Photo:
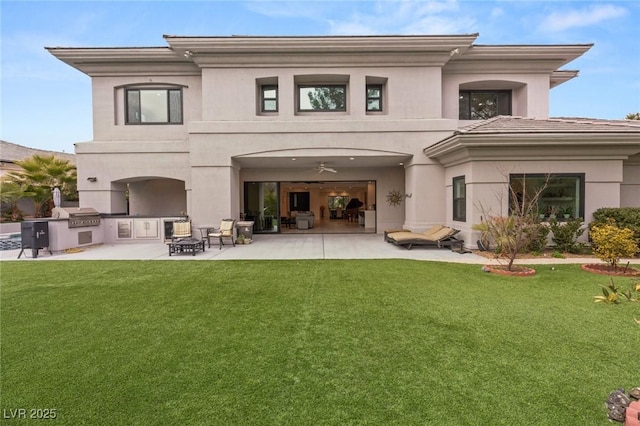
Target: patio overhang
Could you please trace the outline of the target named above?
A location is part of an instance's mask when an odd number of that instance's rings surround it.
[[[310,169],[318,166],[319,162],[324,162],[332,167],[343,169],[352,168],[374,168],[397,167],[402,166],[411,160],[412,155],[400,152],[358,149],[314,148],[294,149],[259,152],[236,156],[232,160],[242,168],[265,168],[290,169],[297,168]]]

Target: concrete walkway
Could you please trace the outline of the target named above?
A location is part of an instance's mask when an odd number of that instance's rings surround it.
[[[26,250],[18,261],[81,260],[174,260],[178,261],[191,260],[248,260],[325,259],[404,259],[481,264],[494,264],[495,260],[485,258],[471,253],[461,254],[442,248],[416,247],[410,250],[384,242],[382,234],[317,234],[295,235],[278,234],[280,235],[254,235],[253,244],[233,246],[227,244],[220,250],[217,244],[195,255],[169,255],[167,245],[159,243],[121,244],[108,244],[92,246],[51,255],[45,250],[41,250],[37,259],[32,259],[31,250]],[[600,263],[596,258],[569,258],[565,259],[547,258],[517,260],[520,264]],[[0,261],[17,260],[20,250],[0,250]],[[633,259],[631,263],[640,264],[640,259]]]

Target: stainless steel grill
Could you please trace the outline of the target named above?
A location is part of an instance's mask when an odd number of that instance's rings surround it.
[[[52,214],[53,218],[68,219],[68,228],[74,228],[96,226],[100,226],[101,220],[99,213],[95,209],[86,207],[80,208],[70,207],[64,208],[55,208]]]

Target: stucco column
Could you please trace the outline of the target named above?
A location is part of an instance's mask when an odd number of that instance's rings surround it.
[[[445,193],[444,173],[441,165],[433,164],[414,164],[406,167],[405,172],[405,193],[412,195],[405,198],[405,220],[404,227],[414,231],[422,231],[436,224],[446,224],[446,219],[445,214],[446,210],[443,202],[446,198]]]
[[[239,219],[239,198],[240,190],[237,170],[230,166],[213,166],[211,167],[192,167],[192,187],[189,194],[191,207],[190,216],[195,226],[206,225],[212,225],[219,226],[221,221],[226,218]]]

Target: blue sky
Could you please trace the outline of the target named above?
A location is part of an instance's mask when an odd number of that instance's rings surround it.
[[[72,152],[74,143],[92,140],[91,90],[89,77],[57,60],[45,50],[45,46],[94,47],[166,46],[162,35],[301,35],[480,34],[476,44],[595,44],[594,48],[565,68],[580,70],[580,76],[551,91],[550,115],[615,119],[622,119],[629,113],[640,110],[640,1],[507,1],[420,0],[282,1],[275,0],[253,1],[56,1],[0,0],[1,37],[0,118],[0,139],[34,148]]]

